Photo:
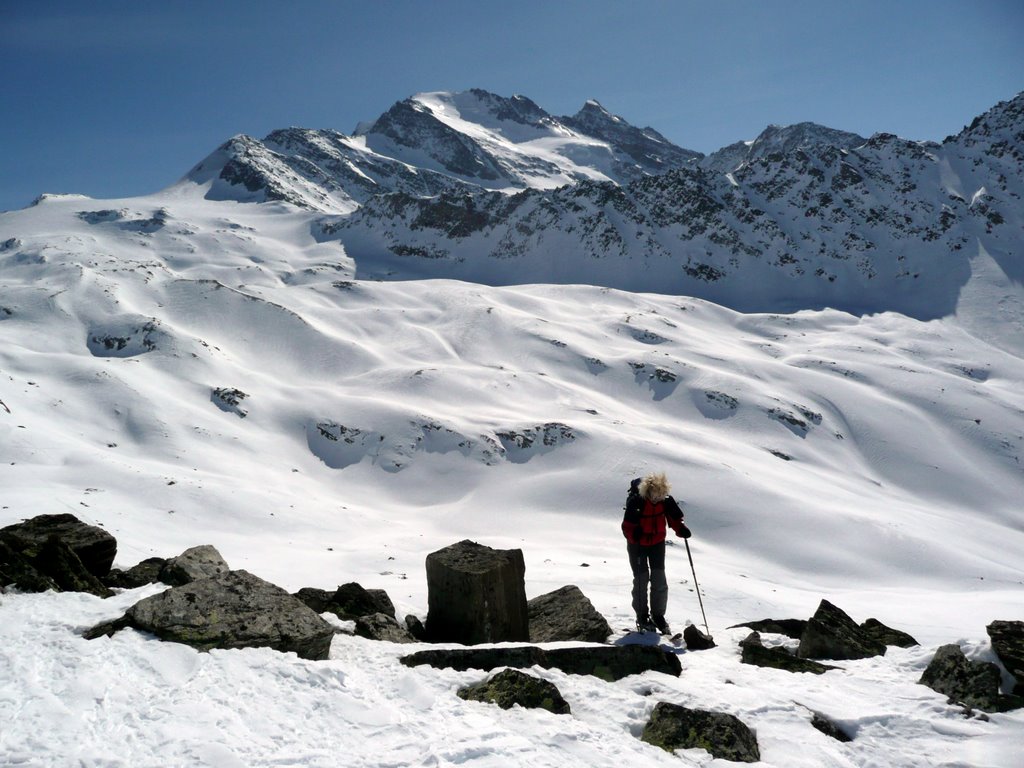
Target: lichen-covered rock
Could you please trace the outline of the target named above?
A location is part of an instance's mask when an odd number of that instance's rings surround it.
[[[808,622],[801,637],[797,654],[800,658],[811,659],[858,659],[884,655],[886,651],[886,644],[863,631],[846,613],[828,601],[823,599],[814,615]]]
[[[26,521],[1,528],[0,534],[13,548],[34,556],[52,535],[64,542],[75,554],[85,568],[96,577],[102,577],[109,572],[117,551],[116,539],[100,527],[87,524],[70,514],[39,515]]]
[[[417,642],[416,638],[405,628],[401,626],[393,616],[382,613],[376,613],[360,617],[355,620],[355,634],[368,639],[398,643],[412,643]]]
[[[876,619],[870,618],[860,625],[861,630],[868,636],[881,643],[904,648],[908,648],[919,645],[915,638],[905,632],[886,626]]]
[[[467,539],[426,556],[426,568],[428,595],[428,615],[426,625],[428,639],[433,642],[454,642],[466,645],[529,640],[529,622],[524,580],[525,566],[522,550],[495,550]]]
[[[418,652],[402,658],[401,662],[407,666],[429,665],[441,669],[450,668],[461,671],[472,669],[490,670],[499,667],[526,668],[534,666],[558,669],[569,674],[592,675],[611,682],[635,674],[653,671],[678,677],[681,673],[681,664],[676,654],[666,652],[655,646],[637,645],[618,646],[593,646],[544,650],[535,646],[522,646],[487,648],[435,649]]]
[[[990,638],[994,652],[1010,674],[1015,678],[1016,684],[1013,690],[1014,695],[1024,696],[1024,621],[1015,621],[997,620],[990,623],[987,627],[987,632]]]
[[[753,632],[740,642],[742,663],[764,667],[778,669],[795,673],[805,673],[820,674],[838,668],[807,659],[800,659],[781,648],[768,648],[763,645],[759,633]]]
[[[755,734],[739,719],[731,714],[691,709],[660,701],[655,707],[641,735],[641,740],[666,750],[702,748],[716,758],[738,762],[756,762],[761,759]]]
[[[529,636],[533,642],[575,641],[590,642],[605,642],[612,631],[605,617],[596,610],[591,602],[576,585],[567,585],[557,590],[534,598],[528,601],[529,620]]]
[[[526,708],[535,708],[544,709],[555,714],[570,714],[570,708],[558,689],[553,683],[513,669],[505,669],[484,682],[457,690],[457,695],[464,700],[494,703],[505,710],[517,705]]]
[[[130,607],[123,618],[94,628],[84,635],[90,639],[128,627],[151,633],[163,640],[183,643],[201,650],[267,647],[284,652],[294,652],[303,658],[314,660],[327,659],[334,629],[313,611],[284,590],[243,570],[239,570],[197,580],[144,599]]]
[[[1002,712],[1024,706],[1024,699],[1017,696],[1007,696],[999,693],[1001,673],[997,665],[987,662],[968,660],[959,645],[949,644],[940,647],[920,678],[919,683],[947,696],[950,703],[956,703],[989,712]]]
[[[161,570],[159,576],[161,582],[174,586],[180,586],[198,580],[228,573],[231,569],[216,548],[211,545],[202,545],[190,548],[176,557],[170,558]]]

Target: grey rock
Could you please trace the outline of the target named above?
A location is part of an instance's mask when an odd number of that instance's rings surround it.
[[[768,648],[763,645],[759,633],[753,632],[746,638],[740,642],[742,663],[787,671],[795,673],[805,673],[820,674],[838,668],[807,659],[800,659],[781,648]]]
[[[745,627],[760,633],[782,634],[793,639],[800,640],[808,621],[800,619],[763,619],[765,620],[752,621],[734,625],[728,628]]]
[[[21,591],[37,593],[49,590],[60,591],[59,587],[53,579],[37,570],[31,561],[17,549],[17,540],[11,545],[0,534],[0,591],[7,587],[13,587]]]
[[[174,586],[180,586],[198,580],[228,573],[230,568],[219,552],[211,545],[202,545],[188,549],[180,555],[169,559],[161,570],[159,576],[161,582]]]
[[[999,659],[1014,678],[1016,682],[1013,693],[1019,696],[1024,696],[1024,621],[1016,621],[996,620],[987,625],[987,632],[991,640],[993,649]]]
[[[406,628],[401,626],[393,616],[382,613],[376,613],[360,617],[355,620],[355,634],[368,639],[398,643],[413,643],[418,641]]]
[[[811,724],[815,729],[836,740],[843,743],[848,743],[852,741],[852,737],[848,734],[833,721],[823,714],[818,712],[814,712],[812,717]]]
[[[570,714],[570,707],[556,686],[552,683],[514,669],[505,669],[484,682],[459,689],[457,695],[464,700],[494,703],[505,710],[517,705],[526,708],[535,708],[544,709],[555,714]]]
[[[462,671],[469,669],[489,670],[499,667],[526,668],[534,666],[558,669],[569,674],[592,675],[608,681],[614,681],[632,675],[652,671],[679,677],[681,673],[681,664],[676,654],[666,652],[655,646],[637,645],[595,646],[543,650],[535,646],[455,649],[434,649],[418,652],[402,658],[401,662],[407,666],[427,665],[442,669],[450,668]]]
[[[426,628],[418,617],[410,614],[405,617],[405,626],[411,635],[421,642],[426,640]]]
[[[366,589],[357,583],[353,582],[339,586],[328,602],[326,610],[334,613],[343,619],[353,619],[377,613],[381,613],[391,616],[395,616],[395,608],[386,591],[378,589]]]
[[[142,600],[131,607],[121,619],[99,625],[83,635],[90,639],[128,627],[151,633],[163,640],[183,643],[201,650],[267,647],[284,652],[294,652],[303,658],[314,660],[327,659],[334,629],[318,615],[284,590],[243,570],[238,570],[194,581]]]
[[[756,762],[761,759],[755,733],[741,721],[731,714],[692,709],[660,701],[655,707],[641,735],[641,740],[671,752],[677,749],[703,748],[716,758],[738,762]]]
[[[967,660],[958,644],[948,644],[940,647],[920,678],[919,683],[947,696],[950,703],[956,703],[988,712],[1004,712],[1024,706],[1024,699],[1017,696],[1007,696],[999,693],[1001,675],[997,665],[987,662]]]
[[[576,641],[601,643],[606,641],[612,631],[605,617],[596,610],[591,602],[576,585],[568,585],[549,593],[534,598],[528,602],[529,622],[529,636],[533,642]]]
[[[85,567],[75,552],[64,540],[54,533],[41,543],[0,533],[0,588],[10,586],[29,592],[41,592],[46,590],[83,592],[106,598],[114,594],[98,578]]]
[[[426,556],[428,599],[427,636],[431,642],[453,642],[466,644],[529,641],[529,622],[524,580],[525,566],[522,550],[495,550],[467,539]]]
[[[865,632],[844,612],[826,600],[822,600],[815,614],[808,622],[801,637],[797,654],[800,658],[819,659],[859,659],[882,655],[886,652],[886,645]]]
[[[103,583],[109,587],[131,589],[136,588],[160,581],[160,575],[167,562],[167,559],[154,557],[142,561],[126,571],[113,568],[103,579]]]
[[[886,626],[874,618],[870,618],[860,625],[861,630],[868,636],[885,645],[890,645],[904,648],[908,648],[919,645],[915,638],[905,632]]]
[[[1,528],[0,535],[15,548],[35,554],[52,535],[58,537],[72,550],[85,568],[96,577],[102,577],[109,572],[117,551],[116,539],[104,529],[83,522],[71,514],[38,515],[26,521]]]
[[[684,641],[688,650],[693,651],[707,650],[716,647],[716,644],[711,636],[702,632],[694,625],[690,624],[684,629],[683,636]]]

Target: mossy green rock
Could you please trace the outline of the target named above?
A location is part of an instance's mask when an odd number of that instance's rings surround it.
[[[570,707],[554,684],[514,669],[506,669],[482,683],[460,689],[457,696],[465,700],[495,703],[505,710],[517,705],[526,708],[540,708],[556,714],[570,714]]]
[[[756,762],[761,759],[755,734],[739,719],[731,714],[691,709],[661,701],[655,707],[641,735],[641,740],[666,750],[701,748],[710,753],[713,757],[738,762]]]

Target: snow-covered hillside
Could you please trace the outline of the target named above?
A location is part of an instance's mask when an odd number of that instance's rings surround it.
[[[44,512],[71,512],[119,538],[119,567],[211,542],[230,562],[291,590],[354,581],[388,590],[401,613],[425,614],[424,556],[459,539],[524,549],[528,597],[576,583],[617,628],[630,624],[629,573],[618,523],[628,479],[653,468],[667,470],[694,534],[691,544],[717,651],[686,656],[683,678],[606,684],[549,673],[574,696],[571,721],[524,711],[496,714],[453,695],[472,674],[401,670],[390,646],[338,637],[329,662],[301,662],[266,651],[199,654],[132,634],[87,644],[76,631],[122,610],[132,596],[4,595],[0,604],[0,716],[0,761],[16,765],[335,765],[343,752],[357,765],[536,765],[708,764],[700,750],[673,758],[634,738],[658,694],[734,712],[757,728],[765,765],[1008,765],[1024,734],[1021,713],[969,721],[916,680],[937,645],[961,640],[972,657],[990,659],[984,628],[991,619],[1019,619],[1024,596],[1024,360],[1021,338],[1020,96],[938,147],[878,136],[856,150],[806,149],[756,156],[726,178],[698,169],[513,194],[483,191],[441,169],[411,168],[412,155],[385,157],[367,127],[356,138],[283,132],[272,142],[238,141],[185,182],[156,195],[118,201],[49,195],[25,210],[0,214],[0,469],[0,526]],[[738,664],[736,621],[810,614],[821,597],[910,632],[923,643],[822,681],[753,671]],[[462,100],[415,100],[449,130],[471,117],[500,174],[526,173],[509,146],[544,145],[555,176],[574,173],[559,122],[522,100],[514,114],[485,121]],[[708,248],[732,228],[722,278],[671,280],[667,265],[694,242]],[[700,619],[685,553],[669,551],[670,619]],[[828,710],[859,734],[849,747],[811,740],[801,705]],[[310,184],[311,166],[271,149],[316,140],[339,170],[330,183]],[[309,195],[310,205],[214,199],[243,188],[264,200],[268,179]],[[361,198],[337,180],[344,171],[370,189],[386,175],[399,191]],[[809,273],[811,255],[822,250],[836,280]],[[373,153],[379,178],[344,153]],[[683,294],[697,284],[734,308]],[[804,309],[785,314],[738,312],[764,305]],[[802,243],[792,262],[777,263],[789,243]],[[852,236],[868,225],[874,249]],[[222,175],[234,161],[241,188]],[[605,235],[605,251],[582,254]]]

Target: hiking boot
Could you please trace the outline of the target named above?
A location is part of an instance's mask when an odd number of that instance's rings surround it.
[[[672,633],[669,625],[664,617],[654,616],[652,622],[653,624],[660,633],[666,635],[671,635]]]
[[[638,617],[636,622],[637,630],[641,632],[655,632],[659,630],[650,617]]]

